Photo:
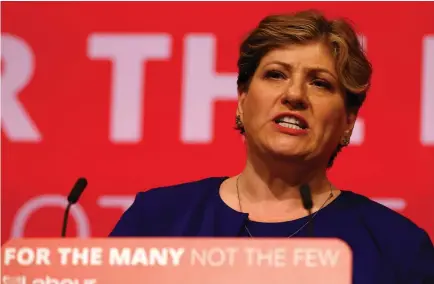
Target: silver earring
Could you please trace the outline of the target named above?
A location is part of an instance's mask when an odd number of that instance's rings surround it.
[[[236,122],[235,120],[236,124],[236,126],[239,130],[240,129],[244,128],[244,126],[241,120],[240,115],[236,115]]]
[[[244,134],[245,132],[244,126],[241,120],[240,115],[236,115],[235,128],[236,129],[240,131],[240,134]]]

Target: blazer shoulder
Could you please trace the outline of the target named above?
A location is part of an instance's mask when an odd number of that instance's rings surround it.
[[[420,234],[422,229],[414,222],[407,217],[396,211],[363,195],[355,193],[351,193],[352,199],[351,206],[355,207],[358,212],[360,212],[364,219],[372,225],[376,224],[382,228],[388,229],[390,233],[396,233],[392,231],[403,231],[409,234],[414,235]]]
[[[131,206],[126,210],[117,223],[110,236],[143,236],[159,234],[163,236],[168,229],[180,224],[182,219],[188,218],[190,212],[200,207],[215,195],[218,195],[218,189],[225,178],[221,177],[212,177],[168,186],[160,187],[137,193]]]
[[[432,241],[426,231],[407,217],[363,195],[352,193],[352,201],[350,206],[354,208],[358,215],[358,219],[370,234],[381,254],[388,256],[391,263],[395,263],[404,278],[410,282],[405,281],[402,283],[426,283],[422,281],[434,281],[434,249]],[[412,278],[415,282],[411,282]]]
[[[208,195],[212,191],[216,190],[221,184],[225,178],[221,177],[211,177],[202,179],[189,182],[182,183],[154,188],[144,191],[140,192],[136,195],[136,199],[140,199],[141,201],[145,201],[145,200],[162,202],[171,201],[176,201],[177,198],[186,199],[190,199],[196,197],[202,197]]]

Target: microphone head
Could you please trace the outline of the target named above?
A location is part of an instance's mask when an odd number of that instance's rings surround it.
[[[87,185],[87,180],[84,178],[79,178],[76,182],[69,195],[67,199],[69,204],[75,204],[79,199],[82,193],[86,187]]]
[[[310,186],[307,184],[303,184],[300,188],[300,193],[303,205],[304,208],[309,211],[313,208],[313,203]]]

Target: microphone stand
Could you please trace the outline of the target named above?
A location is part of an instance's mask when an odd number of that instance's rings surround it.
[[[311,209],[307,209],[309,215],[307,216],[309,217],[308,232],[309,237],[313,237],[314,235],[314,220],[313,216],[312,211]]]
[[[61,237],[65,237],[66,235],[67,226],[69,214],[70,209],[72,205],[72,203],[68,202],[68,204],[65,210],[63,220],[62,228]]]
[[[303,206],[308,212],[308,219],[309,217],[308,224],[308,233],[309,237],[313,237],[314,236],[313,217],[312,210],[313,206],[313,202],[311,192],[310,186],[307,184],[305,184],[301,186],[299,190],[302,201]]]
[[[61,237],[65,237],[67,228],[69,212],[72,205],[78,202],[78,201],[80,197],[87,185],[87,180],[84,178],[79,178],[72,189],[67,198],[68,203],[64,213],[63,222],[62,226]]]

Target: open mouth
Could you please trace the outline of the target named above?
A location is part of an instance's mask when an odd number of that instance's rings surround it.
[[[283,115],[285,116],[280,116],[274,120],[275,123],[283,127],[293,129],[300,130],[304,130],[308,128],[308,124],[307,123],[303,118],[292,115]]]

